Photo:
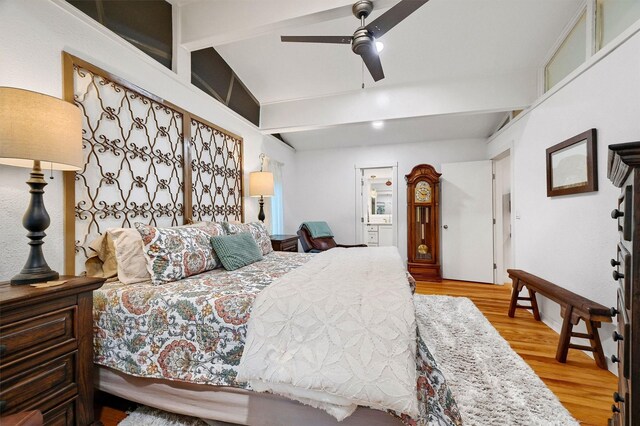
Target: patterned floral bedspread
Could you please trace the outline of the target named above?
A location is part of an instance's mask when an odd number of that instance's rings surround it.
[[[102,288],[94,292],[94,332],[95,363],[135,376],[184,381],[194,383],[249,388],[246,383],[236,381],[237,368],[242,354],[251,307],[255,296],[275,279],[309,261],[313,255],[299,253],[271,252],[261,261],[233,271],[218,269],[170,283],[154,286],[151,282],[125,285],[119,282],[106,283]],[[392,413],[410,425],[461,425],[460,414],[442,375],[422,339],[418,338],[417,366],[418,374],[418,396],[421,402],[421,418],[416,420]]]

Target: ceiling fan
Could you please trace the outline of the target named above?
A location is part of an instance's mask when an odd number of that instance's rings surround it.
[[[373,0],[358,0],[352,7],[352,12],[356,18],[360,19],[361,25],[356,30],[352,36],[281,36],[281,42],[327,43],[342,44],[351,44],[353,52],[361,56],[364,63],[375,81],[379,81],[385,77],[375,44],[375,40],[383,35],[427,2],[429,0],[402,0],[366,26],[365,21],[373,9]]]

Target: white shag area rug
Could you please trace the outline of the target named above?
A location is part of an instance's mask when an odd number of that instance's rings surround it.
[[[470,299],[462,297],[416,295],[414,299],[420,333],[447,379],[462,416],[464,425],[489,426],[550,426],[579,425],[551,391],[520,356],[512,349]]]
[[[446,377],[454,395],[465,425],[474,426],[579,426],[550,390],[525,362],[509,345],[476,307],[470,299],[462,297],[416,295],[414,299],[418,325],[421,335]],[[157,409],[141,406],[121,422],[119,426],[226,426],[232,424],[221,422],[207,421],[165,412]]]

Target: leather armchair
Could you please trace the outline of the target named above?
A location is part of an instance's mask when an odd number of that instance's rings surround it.
[[[367,247],[367,244],[349,245],[337,244],[333,237],[312,238],[308,230],[303,226],[297,231],[303,251],[306,253],[316,253],[328,250],[335,247],[347,248],[358,247]]]

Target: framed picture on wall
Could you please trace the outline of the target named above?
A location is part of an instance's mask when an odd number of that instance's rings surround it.
[[[597,140],[596,129],[591,129],[551,147],[546,150],[547,192],[548,197],[597,191]]]

